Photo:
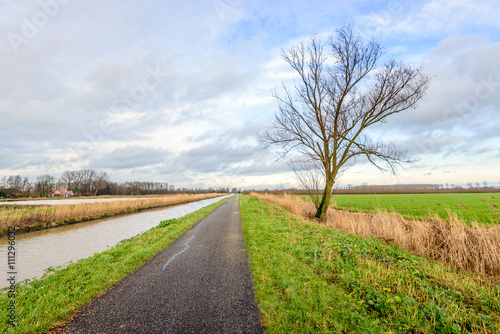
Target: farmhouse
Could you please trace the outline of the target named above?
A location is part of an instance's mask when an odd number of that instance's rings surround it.
[[[73,192],[74,191],[60,190],[54,190],[49,193],[49,197],[70,197],[74,195]]]

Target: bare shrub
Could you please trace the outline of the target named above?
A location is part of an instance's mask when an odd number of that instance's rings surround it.
[[[290,160],[289,165],[298,179],[299,183],[309,197],[311,201],[314,205],[317,211],[319,209],[321,202],[323,189],[325,188],[324,180],[325,176],[323,171],[314,160],[305,161],[301,160],[296,160],[291,162]]]

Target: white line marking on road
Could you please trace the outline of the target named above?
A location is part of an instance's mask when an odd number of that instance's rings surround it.
[[[171,258],[167,261],[167,263],[163,266],[162,270],[164,271],[171,261],[173,260],[179,255],[185,251],[189,248],[189,242],[194,238],[199,227],[203,224],[205,220],[203,220],[197,227],[195,230],[193,234],[185,243],[186,248],[185,248],[177,253]]]

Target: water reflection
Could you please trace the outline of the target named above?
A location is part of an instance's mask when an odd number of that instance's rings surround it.
[[[97,252],[101,252],[123,240],[132,237],[157,225],[163,220],[181,217],[218,201],[224,197],[219,197],[181,205],[165,209],[161,209],[128,215],[63,226],[51,229],[21,234],[16,235],[16,262],[17,282],[42,276],[44,269],[64,265],[71,261],[75,262],[81,259],[91,256]],[[0,271],[6,278],[0,280],[0,289],[9,285],[6,279],[8,270],[7,265],[7,237],[2,237],[0,241]]]

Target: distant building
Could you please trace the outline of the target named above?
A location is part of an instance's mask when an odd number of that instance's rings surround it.
[[[69,197],[74,196],[73,191],[61,190],[53,190],[48,194],[50,198],[51,197]]]

